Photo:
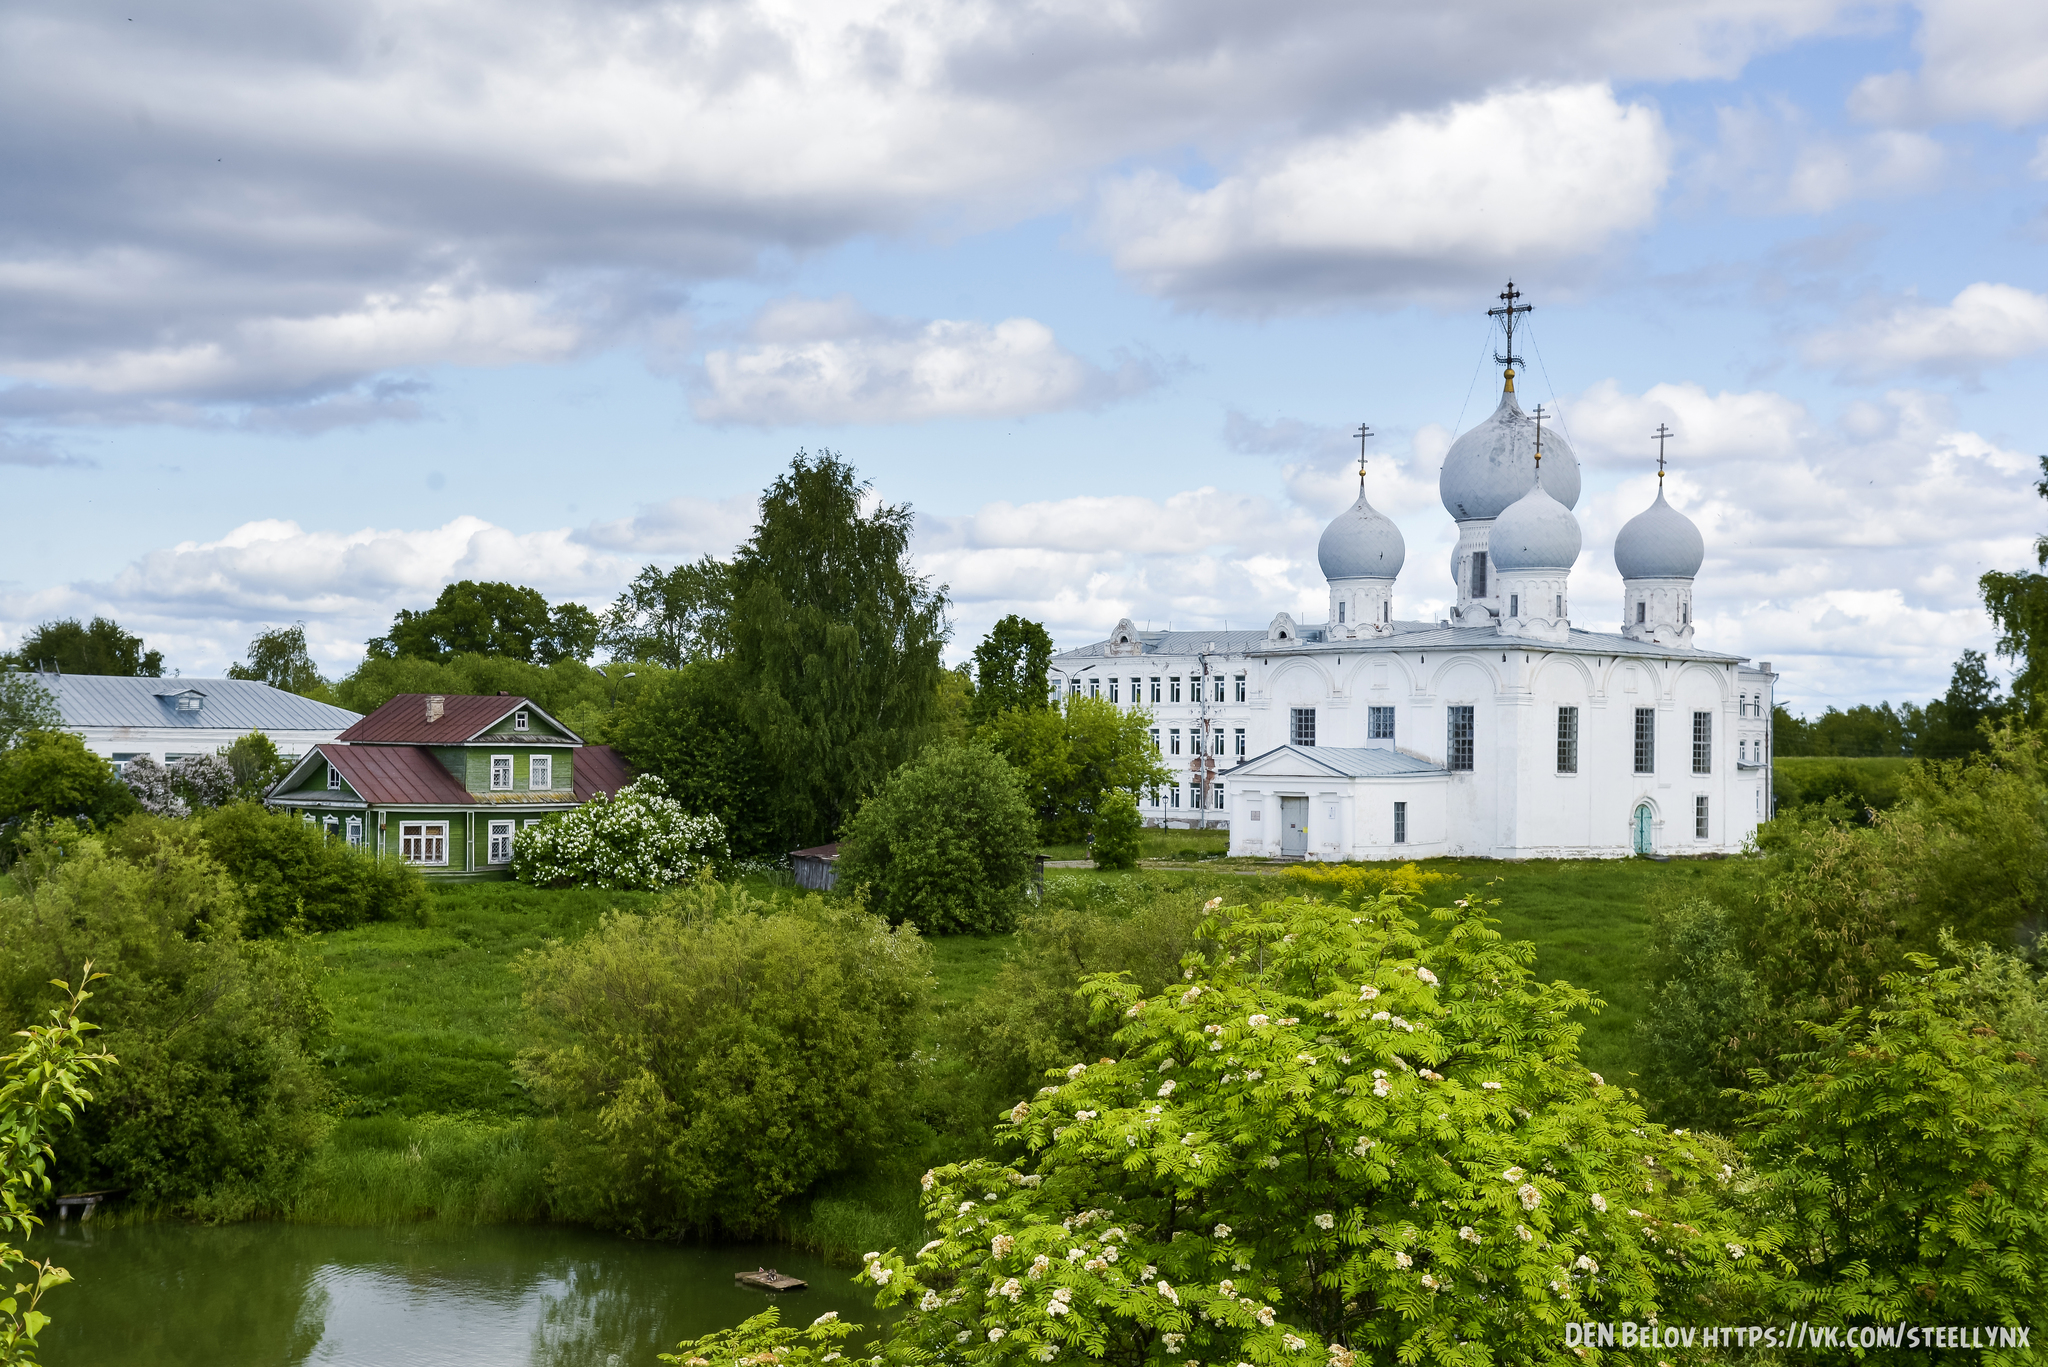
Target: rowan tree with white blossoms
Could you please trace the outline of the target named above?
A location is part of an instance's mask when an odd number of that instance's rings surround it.
[[[1533,980],[1528,946],[1510,945],[1466,902],[1437,913],[1443,933],[1425,942],[1394,893],[1355,905],[1291,901],[1214,916],[1207,958],[1189,957],[1180,989],[1150,999],[1113,977],[1087,979],[1081,990],[1124,1019],[1118,1058],[1078,1062],[1004,1119],[1015,1159],[942,1166],[924,1178],[932,1240],[912,1256],[869,1254],[863,1273],[881,1304],[906,1306],[881,1347],[893,1361],[1182,1363],[1189,1367],[1351,1367],[1356,1359],[1453,1364],[1596,1360],[1602,1352],[1565,1346],[1566,1321],[1666,1318],[1765,1290],[1774,1237],[1739,1226],[1725,1190],[1733,1171],[1700,1139],[1647,1124],[1632,1096],[1586,1069],[1575,1053],[1585,991]]]

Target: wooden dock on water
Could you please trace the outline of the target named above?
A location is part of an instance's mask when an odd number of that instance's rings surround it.
[[[793,1291],[807,1289],[807,1284],[804,1280],[781,1273],[775,1269],[759,1268],[751,1271],[742,1271],[735,1274],[737,1281],[742,1285],[773,1292]]]

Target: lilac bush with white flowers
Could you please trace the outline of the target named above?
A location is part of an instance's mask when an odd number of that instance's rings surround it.
[[[713,816],[691,814],[666,794],[661,780],[648,774],[608,796],[600,793],[574,811],[563,813],[517,831],[513,849],[513,873],[519,880],[545,887],[587,886],[610,890],[652,890],[683,883],[712,861],[725,858],[729,852],[721,823]]]

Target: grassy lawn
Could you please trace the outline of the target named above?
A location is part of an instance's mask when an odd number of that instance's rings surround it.
[[[348,1094],[350,1115],[454,1113],[510,1117],[527,1113],[525,1098],[512,1073],[521,985],[513,966],[519,954],[553,940],[581,937],[610,909],[633,910],[653,903],[657,894],[584,890],[548,891],[510,882],[444,886],[433,890],[424,927],[381,923],[320,936],[320,950],[328,971],[322,989],[332,1012],[331,1038],[324,1055],[334,1081]],[[790,896],[790,890],[753,879],[748,889],[762,897]]]
[[[1225,856],[1228,844],[1228,830],[1195,830],[1146,827],[1141,832],[1141,858],[1185,860]],[[1042,846],[1040,852],[1055,860],[1074,860],[1090,858],[1086,844]]]
[[[520,983],[512,964],[523,950],[588,932],[606,909],[645,907],[653,894],[534,890],[511,883],[437,888],[424,926],[380,924],[320,937],[334,1027],[325,1057],[355,1116],[453,1114],[510,1118],[530,1113],[514,1075]],[[1591,1065],[1620,1079],[1633,1065],[1633,1025],[1647,990],[1643,967],[1651,907],[1658,898],[1683,897],[1724,875],[1728,865],[1701,862],[1587,861],[1514,863],[1478,860],[1435,860],[1423,867],[1456,875],[1458,881],[1432,890],[1427,900],[1439,906],[1468,893],[1498,899],[1502,933],[1536,945],[1538,975],[1584,986],[1607,1004],[1587,1019],[1584,1052]],[[948,936],[931,941],[938,991],[932,1030],[943,1033],[949,1016],[991,986],[1011,945],[1010,936]],[[1236,884],[1246,900],[1268,900],[1300,889],[1291,880],[1207,862],[1183,875],[1200,886],[1191,896]],[[1206,855],[1197,833],[1146,831],[1163,858]],[[1112,880],[1130,876],[1080,869],[1055,871],[1049,882]],[[791,890],[764,883],[750,890],[764,896],[791,896]]]

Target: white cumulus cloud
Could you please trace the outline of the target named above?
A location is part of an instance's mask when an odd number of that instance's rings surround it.
[[[2013,4],[2006,0],[1917,0],[1922,22],[1914,44],[1922,60],[1917,72],[1897,71],[1866,77],[1852,92],[1849,109],[1858,116],[1875,123],[1910,124],[1985,119],[2015,127],[2048,116],[2048,8],[2035,4]]]
[[[1148,289],[1185,300],[1258,308],[1377,296],[1597,252],[1614,236],[1648,225],[1670,171],[1669,139],[1654,108],[1619,102],[1605,83],[1508,90],[1250,156],[1210,188],[1193,188],[1159,170],[1146,170],[1109,182],[1103,190],[1094,228],[1118,265]]]
[[[1941,144],[1924,133],[1890,128],[1847,137],[1817,129],[1809,115],[1785,100],[1718,108],[1716,145],[1701,155],[1687,180],[1694,185],[1718,188],[1751,212],[1818,214],[1855,199],[1903,196],[1923,192],[1939,182],[1947,157]]]
[[[2048,347],[2048,296],[2007,284],[1980,282],[1964,287],[1948,305],[1909,300],[1857,324],[1815,335],[1805,346],[1808,359],[1820,364],[1837,365],[1853,375],[1872,376],[1912,369],[1935,373],[1968,373]]]
[[[798,423],[899,423],[944,418],[1010,417],[1097,405],[1147,389],[1158,381],[1154,366],[1128,358],[1107,370],[1066,351],[1045,324],[1022,316],[991,324],[968,320],[899,320],[874,317],[847,300],[793,299],[764,310],[745,345],[711,351],[704,360],[705,391],[693,405],[700,420],[770,426]]]

